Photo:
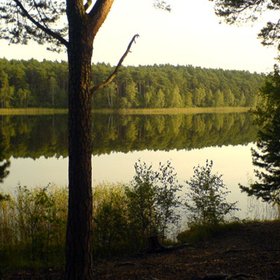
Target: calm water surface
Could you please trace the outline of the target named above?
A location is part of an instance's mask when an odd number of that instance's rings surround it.
[[[167,115],[141,115],[125,116],[98,114],[94,115],[92,132],[94,141],[92,161],[93,165],[93,184],[104,182],[129,182],[134,174],[134,164],[138,159],[153,164],[154,168],[158,167],[159,162],[171,161],[177,172],[179,180],[183,182],[191,177],[193,173],[193,166],[204,165],[207,159],[214,161],[214,171],[223,174],[224,182],[232,193],[228,196],[228,201],[238,201],[238,207],[242,210],[235,214],[241,218],[273,218],[278,213],[265,204],[250,198],[239,192],[238,183],[246,184],[254,178],[250,149],[254,146],[256,131],[252,118],[249,113],[229,113],[225,114]],[[30,187],[45,186],[52,184],[63,186],[67,186],[67,117],[62,115],[52,116],[0,116],[0,133],[1,139],[0,160],[10,160],[9,174],[0,185],[0,191],[13,193],[17,185],[21,184]]]

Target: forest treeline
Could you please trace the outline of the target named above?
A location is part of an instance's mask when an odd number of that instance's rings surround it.
[[[120,152],[140,151],[145,149],[152,150],[193,149],[214,146],[246,144],[256,140],[256,128],[253,122],[253,116],[249,113],[228,113],[226,114],[202,114],[180,115],[128,115],[106,114],[93,114],[93,125],[92,129],[93,145],[93,155],[108,154],[113,151]],[[39,116],[24,116],[0,116],[0,156],[0,161],[12,157],[27,157],[32,158],[60,156],[67,157],[67,115]]]
[[[116,79],[107,87],[94,93],[93,104],[94,108],[154,108],[185,107],[206,107],[229,106],[256,106],[259,90],[263,86],[265,75],[243,71],[215,69],[208,69],[190,66],[155,65],[153,66],[135,66],[122,67]],[[0,108],[19,107],[67,107],[68,67],[66,62],[55,62],[47,61],[39,62],[33,59],[29,61],[0,59]],[[108,64],[94,64],[92,82],[96,85],[105,80],[114,68]]]

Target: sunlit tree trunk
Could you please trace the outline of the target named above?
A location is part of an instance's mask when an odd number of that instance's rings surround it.
[[[82,280],[93,279],[92,270],[92,192],[91,169],[91,154],[92,150],[91,133],[91,98],[90,94],[91,74],[91,63],[93,39],[88,33],[86,27],[73,21],[70,25],[69,34],[68,60],[69,62],[69,197],[66,254],[66,279],[78,279]]]

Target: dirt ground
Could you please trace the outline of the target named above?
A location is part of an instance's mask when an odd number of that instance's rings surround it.
[[[100,280],[161,280],[167,279],[178,280],[217,280],[221,279],[228,280],[241,280],[245,279],[256,280],[280,280],[280,222],[274,222],[272,223],[258,223],[246,224],[239,228],[204,241],[194,246],[189,246],[168,252],[149,254],[131,258],[96,262],[95,267],[95,279]],[[2,275],[1,280],[34,279],[44,279],[53,280],[62,279],[62,272],[49,270],[35,273],[29,271],[13,273],[6,275]]]

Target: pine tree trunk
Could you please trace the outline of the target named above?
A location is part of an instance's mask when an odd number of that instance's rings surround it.
[[[65,279],[78,280],[89,280],[93,279],[92,262],[92,242],[91,238],[92,232],[92,190],[91,167],[92,139],[91,141],[91,98],[90,94],[91,74],[91,63],[93,39],[91,39],[87,32],[81,24],[73,24],[70,26],[68,54],[69,66],[69,164],[69,194],[68,217],[66,243],[66,266]]]

